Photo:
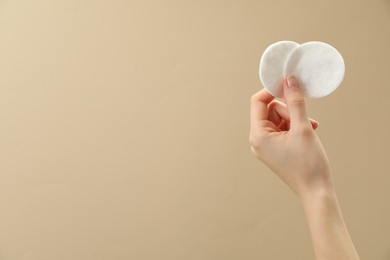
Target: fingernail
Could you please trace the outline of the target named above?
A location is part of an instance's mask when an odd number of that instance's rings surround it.
[[[288,87],[291,87],[289,88],[297,86],[297,78],[296,80],[295,76],[291,75],[289,76],[288,76],[287,81]]]

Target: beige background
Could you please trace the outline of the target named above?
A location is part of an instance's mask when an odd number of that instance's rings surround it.
[[[389,166],[390,124],[389,79],[390,57],[390,0],[358,1],[354,0],[310,1],[216,1],[34,0],[2,0],[0,4],[0,260],[85,260],[116,259],[159,260],[314,259],[305,221],[298,201],[284,184],[249,153],[249,97],[261,88],[258,76],[258,64],[261,53],[271,43],[281,40],[307,41],[318,40],[333,44],[342,54],[346,63],[346,78],[338,90],[326,98],[308,101],[309,114],[321,122],[318,132],[331,160],[341,205],[352,236],[362,259],[390,259],[390,181]]]

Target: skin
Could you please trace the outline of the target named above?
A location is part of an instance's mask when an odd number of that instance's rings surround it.
[[[276,100],[265,88],[251,97],[251,121],[249,141],[253,155],[267,165],[282,181],[286,183],[297,196],[303,208],[309,228],[316,260],[355,260],[360,259],[357,253],[349,234],[340,208],[335,189],[328,158],[319,138],[314,131],[319,125],[317,121],[308,118],[305,106],[305,101],[297,80],[294,76],[289,76],[283,83],[283,93],[285,104]]]

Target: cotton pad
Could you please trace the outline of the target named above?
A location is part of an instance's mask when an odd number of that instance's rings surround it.
[[[282,41],[270,45],[264,52],[261,58],[259,73],[261,81],[265,88],[273,95],[280,98],[283,96],[282,85],[283,79],[290,75],[295,75],[299,82],[301,88],[305,97],[314,98],[322,97],[330,94],[340,85],[344,77],[345,71],[344,61],[340,53],[333,47],[326,43],[315,41],[305,43],[301,45],[288,41]]]
[[[333,92],[341,83],[344,77],[345,71],[345,67],[343,59],[340,53],[335,48],[328,44],[321,42],[308,42],[301,45],[292,53],[287,62],[285,68],[285,75],[296,75],[298,81],[305,97],[317,98],[325,96]]]
[[[268,47],[264,52],[260,60],[260,68],[259,73],[261,81],[264,87],[273,95],[277,97],[282,97],[282,82],[285,75],[284,71],[286,62],[294,50],[299,47],[298,43],[291,41],[281,41],[273,44]]]

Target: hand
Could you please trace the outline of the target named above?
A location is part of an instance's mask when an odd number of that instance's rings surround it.
[[[270,168],[300,197],[301,197],[318,189],[332,187],[333,183],[330,172],[329,161],[321,143],[314,130],[318,127],[318,122],[307,117],[305,106],[305,100],[299,87],[297,79],[293,76],[289,76],[283,83],[283,88],[284,98],[287,106],[281,102],[277,101],[265,88],[251,97],[251,124],[249,141],[252,153]]]
[[[318,123],[307,117],[304,99],[296,78],[290,75],[283,83],[283,94],[287,105],[275,100],[273,96],[265,89],[253,95],[251,101],[251,126],[249,139],[252,153],[274,171],[298,196],[302,204],[308,224],[315,254],[317,260],[340,259],[360,259],[351,239],[344,221],[334,188],[330,172],[329,161],[321,143],[314,130],[318,127]]]

